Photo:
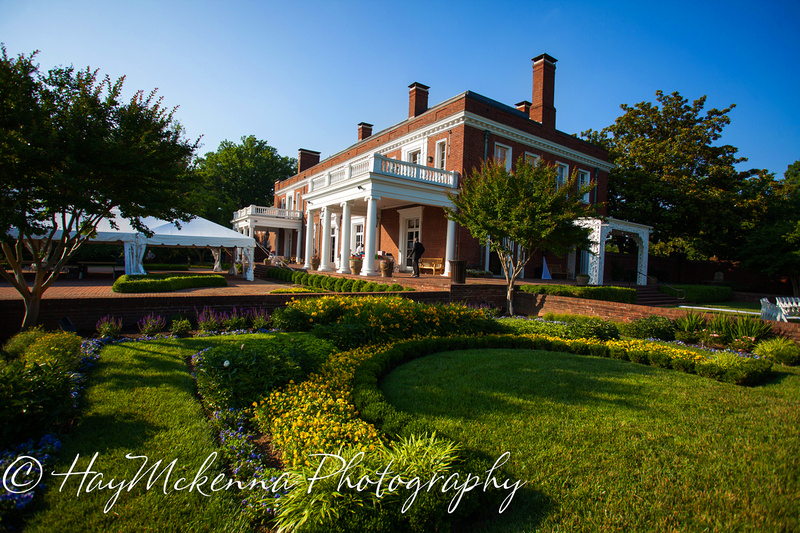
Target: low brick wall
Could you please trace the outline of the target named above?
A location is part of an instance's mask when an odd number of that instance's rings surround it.
[[[270,312],[285,305],[293,298],[297,299],[321,296],[317,294],[287,294],[242,296],[215,296],[167,295],[154,297],[47,299],[42,300],[39,321],[47,329],[57,329],[62,318],[67,316],[82,334],[89,335],[95,333],[95,324],[102,317],[109,315],[121,318],[125,327],[135,329],[136,322],[151,312],[170,318],[179,313],[194,319],[196,310],[207,306],[219,312],[228,312],[234,309],[265,308]],[[519,315],[538,316],[549,312],[579,314],[626,322],[650,315],[659,315],[674,319],[684,315],[687,310],[644,306],[639,305],[517,292],[515,296],[515,310]],[[490,304],[501,309],[505,307],[505,287],[497,284],[453,284],[450,291],[414,291],[393,293],[419,302],[432,303],[458,302],[476,304]],[[0,308],[0,339],[6,339],[18,331],[24,315],[23,300],[2,301]],[[800,343],[800,323],[772,322],[773,329]],[[365,296],[375,293],[347,293],[352,296]]]
[[[630,322],[636,319],[651,315],[657,315],[675,319],[685,315],[687,309],[654,307],[557,296],[526,293],[517,292],[515,298],[515,311],[529,316],[537,316],[550,312],[560,314],[565,313],[587,315],[622,322]],[[773,330],[791,338],[796,342],[800,343],[800,323],[794,322],[771,322]]]
[[[259,295],[247,296],[214,296],[169,295],[148,297],[114,298],[80,298],[42,299],[38,322],[47,329],[58,329],[60,320],[67,316],[81,334],[92,335],[95,331],[95,325],[100,318],[109,315],[123,319],[123,327],[129,330],[136,327],[136,323],[150,312],[163,316],[168,319],[179,313],[193,319],[195,315],[195,310],[207,307],[219,312],[230,312],[234,307],[238,309],[263,308],[271,312],[286,305],[292,298],[297,299],[321,296],[318,294],[292,294]],[[0,307],[0,339],[5,339],[18,332],[24,316],[24,305],[22,300],[6,300]],[[428,303],[440,303],[449,301],[449,293],[441,291],[411,291],[399,293],[393,293],[416,301]],[[375,293],[348,293],[349,296],[367,296]]]

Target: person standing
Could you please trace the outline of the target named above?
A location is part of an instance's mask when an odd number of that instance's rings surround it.
[[[415,238],[413,247],[411,253],[413,272],[412,277],[419,277],[419,262],[425,250],[424,246],[420,243],[418,238]]]

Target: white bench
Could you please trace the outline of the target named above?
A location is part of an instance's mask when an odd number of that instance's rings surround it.
[[[760,300],[761,306],[761,312],[760,319],[767,320],[788,322],[787,318],[783,310],[778,305],[771,303],[767,298],[763,298]]]
[[[776,304],[782,311],[787,318],[791,318],[800,317],[800,298],[796,297],[776,297]]]

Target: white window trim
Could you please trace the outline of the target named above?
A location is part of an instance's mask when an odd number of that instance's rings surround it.
[[[527,162],[529,158],[532,158],[533,160],[534,165],[538,164],[541,160],[541,156],[537,154],[535,154],[531,152],[526,151],[524,155],[525,161]]]
[[[442,139],[435,142],[435,168],[440,169],[446,170],[446,162],[448,145],[447,144],[447,139]],[[444,146],[444,151],[439,147]],[[442,156],[442,151],[444,153]]]
[[[420,152],[419,164],[424,166],[427,159],[427,139],[422,139],[403,147],[402,152],[402,161],[411,162],[411,153],[418,151]]]
[[[502,143],[495,142],[493,155],[496,160],[497,158],[497,148],[500,147],[507,149],[507,157],[505,163],[505,167],[507,171],[511,171],[513,156],[511,147]]]
[[[589,184],[591,181],[591,175],[589,171],[579,169],[577,172],[578,174],[578,184],[577,184],[579,188]],[[581,201],[586,204],[590,204],[590,196],[591,190],[581,197]],[[584,176],[586,181],[584,183]]]
[[[405,263],[406,259],[405,251],[404,247],[407,227],[407,219],[419,218],[420,223],[419,228],[419,241],[424,244],[423,239],[423,210],[424,206],[397,210],[399,217],[398,253],[398,258],[396,258],[398,269],[402,271],[406,271]]]
[[[356,248],[357,244],[356,237],[356,226],[361,224],[362,228],[362,246],[365,247],[366,233],[366,222],[365,217],[361,216],[355,216],[351,218],[351,238],[350,249],[355,253]]]
[[[564,181],[562,183],[559,179],[560,176],[557,176],[557,185],[559,189],[566,184],[569,180],[569,164],[561,162],[556,162],[557,168],[560,170],[563,166],[564,170],[563,177]]]

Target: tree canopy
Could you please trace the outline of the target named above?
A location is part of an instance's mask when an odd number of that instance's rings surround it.
[[[792,285],[794,296],[800,296],[800,159],[788,167],[783,181],[775,183],[770,192],[767,211],[760,224],[751,230],[742,251],[743,263],[771,275],[788,276]]]
[[[192,218],[190,192],[194,186],[189,168],[197,143],[186,140],[172,110],[165,108],[155,90],[146,95],[139,90],[127,103],[121,97],[124,77],[112,82],[109,77],[99,78],[97,70],[57,67],[43,74],[34,62],[35,54],[9,57],[3,46],[0,62],[0,228],[4,258],[11,272],[0,268],[0,274],[21,293],[27,306],[23,328],[36,324],[41,296],[58,276],[63,266],[94,232],[97,224],[115,208],[137,228],[147,233],[137,217],[152,216],[173,221]],[[23,261],[31,260],[36,272],[30,287],[23,274]]]
[[[765,208],[766,194],[774,177],[763,170],[737,171],[735,165],[747,160],[737,156],[738,149],[730,145],[717,145],[723,130],[730,122],[729,114],[735,104],[721,110],[714,108],[703,113],[706,97],[702,96],[691,103],[677,92],[667,95],[657,90],[657,105],[647,102],[620,106],[624,113],[614,124],[598,132],[590,130],[582,133],[583,137],[608,149],[611,161],[617,166],[609,174],[608,212],[610,216],[653,226],[652,251],[684,251],[696,256],[735,257],[747,230],[753,226]]]
[[[242,137],[240,145],[227,140],[222,142],[216,152],[210,152],[196,161],[196,171],[204,185],[197,192],[196,200],[201,212],[199,214],[222,225],[229,226],[233,211],[252,205],[273,206],[275,180],[283,180],[296,174],[297,162],[294,158],[280,156],[274,147],[269,146],[267,142],[251,135]]]
[[[558,186],[558,168],[541,163],[529,163],[520,158],[514,172],[507,171],[504,164],[491,161],[483,164],[482,168],[463,181],[459,193],[450,197],[454,207],[446,210],[448,217],[468,229],[479,242],[488,244],[498,255],[506,278],[508,313],[513,315],[513,285],[532,255],[539,250],[551,251],[559,255],[569,252],[572,246],[584,247],[588,245],[589,230],[573,224],[577,219],[594,214],[594,207],[581,202],[581,197],[595,186],[591,183],[578,190],[576,175],[572,176],[565,185]]]

